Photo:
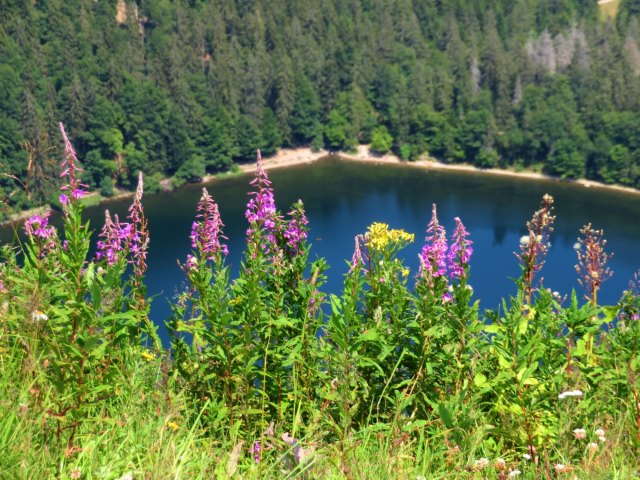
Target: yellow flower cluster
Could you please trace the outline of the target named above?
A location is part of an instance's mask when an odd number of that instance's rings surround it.
[[[369,226],[366,236],[368,246],[375,250],[381,251],[390,244],[407,243],[413,242],[415,238],[415,234],[410,234],[403,230],[395,229],[389,230],[388,224],[377,222],[375,222]]]

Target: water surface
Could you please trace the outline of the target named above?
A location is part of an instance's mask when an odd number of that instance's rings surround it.
[[[365,231],[369,223],[380,221],[416,234],[416,241],[401,253],[414,274],[418,266],[417,256],[422,246],[433,203],[437,204],[439,219],[450,234],[454,229],[454,217],[460,216],[470,232],[474,245],[470,281],[482,308],[498,308],[501,297],[515,293],[513,278],[519,275],[520,270],[513,252],[518,249],[519,238],[526,233],[525,225],[539,205],[542,195],[548,193],[554,196],[557,216],[551,249],[542,273],[545,286],[565,294],[576,288],[582,294],[575,273],[576,256],[573,247],[583,225],[591,221],[594,227],[604,229],[608,241],[607,250],[615,253],[610,263],[615,276],[603,285],[599,298],[602,303],[615,303],[640,265],[640,196],[621,192],[589,189],[576,184],[485,175],[473,172],[429,171],[400,165],[373,165],[328,158],[313,164],[269,171],[269,175],[275,187],[278,208],[286,212],[291,204],[299,198],[303,200],[308,214],[313,256],[325,257],[330,266],[327,290],[338,293],[352,253],[354,236]],[[151,235],[147,283],[149,294],[154,296],[151,313],[153,319],[161,325],[169,313],[168,302],[182,285],[184,278],[176,263],[177,259],[184,260],[190,251],[189,233],[202,186],[190,186],[177,191],[148,196],[143,201]],[[213,182],[208,189],[219,205],[230,250],[229,261],[235,276],[240,262],[247,225],[244,214],[251,175]],[[104,206],[85,210],[95,230],[101,228]],[[109,203],[110,211],[124,217],[130,200]],[[6,230],[0,233],[0,239],[6,241],[8,234]]]

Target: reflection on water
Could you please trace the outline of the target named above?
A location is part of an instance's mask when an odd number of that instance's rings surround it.
[[[542,273],[545,285],[562,293],[578,287],[574,268],[576,257],[573,248],[581,227],[588,222],[605,230],[609,251],[616,252],[610,263],[615,276],[604,285],[599,296],[603,302],[615,303],[640,264],[640,196],[617,192],[601,191],[558,182],[525,180],[462,172],[436,172],[394,165],[367,165],[328,158],[313,165],[271,171],[278,207],[285,212],[298,197],[304,201],[310,222],[312,254],[326,258],[330,266],[327,289],[336,292],[341,288],[342,278],[347,269],[345,260],[351,258],[354,237],[374,221],[381,221],[416,234],[417,241],[404,250],[403,257],[414,273],[418,268],[417,258],[433,203],[437,203],[440,220],[449,232],[453,231],[453,218],[459,215],[471,233],[475,252],[471,260],[471,283],[482,308],[497,308],[500,298],[516,291],[511,278],[518,276],[519,268],[513,253],[518,247],[519,238],[526,232],[525,224],[537,208],[544,193],[554,195],[557,215],[551,250]],[[154,297],[151,315],[160,324],[169,313],[167,298],[171,298],[183,282],[183,275],[176,265],[176,259],[185,259],[190,249],[189,232],[202,186],[191,186],[178,191],[149,196],[143,200],[151,234],[147,291]],[[217,182],[207,187],[219,205],[230,249],[229,261],[234,275],[240,263],[246,227],[244,216],[250,175]],[[101,227],[104,207],[95,207],[85,212],[96,232]],[[111,212],[126,217],[127,200],[108,205]],[[0,241],[11,239],[11,231],[0,231]]]

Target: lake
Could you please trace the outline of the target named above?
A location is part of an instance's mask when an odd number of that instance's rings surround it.
[[[353,239],[375,220],[416,234],[416,242],[400,253],[413,273],[417,272],[419,252],[422,246],[433,203],[437,203],[439,219],[449,234],[454,230],[454,217],[459,216],[470,232],[474,250],[471,260],[470,282],[482,309],[498,307],[501,297],[516,293],[512,278],[519,276],[520,270],[513,252],[518,250],[520,237],[526,233],[525,225],[539,205],[542,195],[548,193],[554,196],[557,215],[551,249],[542,272],[545,286],[564,294],[576,288],[582,296],[575,273],[576,255],[573,247],[583,225],[592,221],[594,228],[605,229],[607,250],[615,254],[609,263],[615,275],[603,285],[598,299],[603,303],[615,303],[640,265],[640,195],[590,188],[568,183],[495,176],[472,172],[431,171],[399,165],[365,164],[328,157],[313,164],[268,171],[275,188],[277,207],[285,213],[297,198],[303,199],[308,214],[313,256],[325,257],[330,265],[326,290],[339,293],[353,250]],[[176,259],[184,260],[190,251],[189,233],[202,186],[188,186],[176,191],[147,196],[143,200],[151,235],[147,281],[149,294],[154,296],[151,317],[161,325],[169,313],[168,303],[185,279],[176,263]],[[214,182],[207,188],[219,205],[230,252],[228,260],[232,267],[232,278],[237,272],[244,246],[246,223],[244,213],[252,174]],[[104,206],[85,210],[96,232],[101,228]],[[109,203],[110,211],[124,217],[130,200]],[[0,234],[0,240],[7,241],[11,234],[5,229]]]

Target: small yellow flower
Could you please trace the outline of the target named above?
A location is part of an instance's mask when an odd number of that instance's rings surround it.
[[[149,362],[155,358],[154,355],[145,350],[141,355],[147,362]]]
[[[405,268],[403,268],[401,274],[402,272],[402,276],[404,277],[408,276],[410,272],[409,269]]]
[[[178,424],[176,422],[170,421],[166,423],[167,428],[172,429],[170,430],[176,431],[180,428]]]

